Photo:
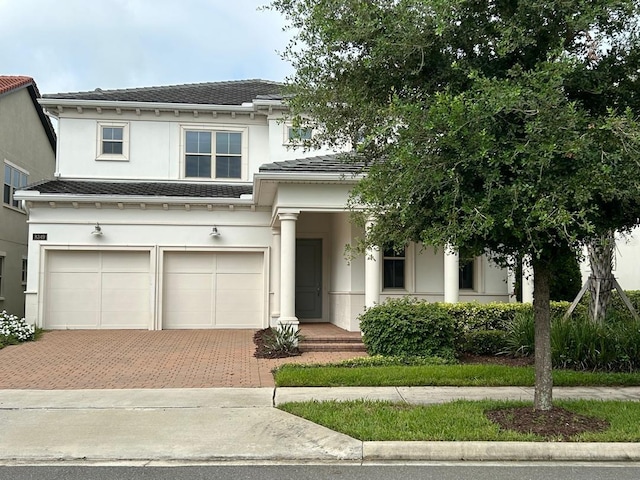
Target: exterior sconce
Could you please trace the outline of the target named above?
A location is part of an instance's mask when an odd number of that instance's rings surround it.
[[[216,226],[213,226],[211,231],[209,235],[212,237],[218,237],[220,236],[220,232],[218,230]]]
[[[99,223],[96,223],[96,224],[93,231],[91,233],[92,235],[97,236],[102,236],[103,234],[102,228],[100,227]]]

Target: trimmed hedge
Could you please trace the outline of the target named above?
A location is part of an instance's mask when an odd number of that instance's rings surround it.
[[[462,353],[485,354],[497,354],[506,350],[506,333],[518,314],[532,312],[532,304],[510,303],[497,303],[481,304],[476,302],[451,304],[439,303],[429,303],[406,297],[399,299],[390,299],[383,303],[369,309],[359,317],[364,343],[370,355],[397,356],[440,356],[446,359]],[[551,302],[552,316],[559,319],[569,307],[569,302]]]

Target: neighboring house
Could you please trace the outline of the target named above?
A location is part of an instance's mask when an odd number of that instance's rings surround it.
[[[3,200],[0,212],[0,311],[5,310],[11,314],[22,316],[25,310],[25,291],[27,283],[27,253],[28,237],[27,214],[19,200],[13,196],[15,192],[30,183],[52,177],[55,165],[56,136],[49,118],[44,113],[37,100],[40,96],[35,82],[32,78],[24,76],[0,76],[0,160],[2,164],[0,172],[3,184]]]
[[[30,257],[27,295],[27,320],[46,328],[127,328],[150,329],[210,328],[261,328],[279,323],[330,322],[348,330],[358,330],[357,317],[365,307],[392,297],[408,295],[435,301],[449,300],[508,301],[507,273],[480,257],[459,270],[457,256],[410,244],[402,255],[387,250],[347,261],[344,248],[363,233],[352,224],[346,206],[350,190],[359,177],[359,167],[341,162],[332,152],[295,149],[299,139],[314,132],[293,129],[282,117],[286,112],[278,83],[260,80],[240,81],[47,95],[39,103],[58,119],[59,143],[55,179],[30,186],[15,196],[25,201],[30,215]]]

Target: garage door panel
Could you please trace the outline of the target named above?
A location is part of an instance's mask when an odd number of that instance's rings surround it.
[[[50,312],[47,318],[47,328],[54,329],[94,329],[99,328],[99,321],[98,314],[95,310],[89,311],[61,311]]]
[[[219,274],[216,276],[217,288],[219,290],[262,290],[263,287],[262,282],[262,276],[255,274]]]
[[[83,290],[88,289],[95,290],[99,289],[100,278],[97,273],[83,272],[69,273],[71,272],[56,272],[48,274],[48,279],[50,290]]]
[[[126,289],[128,288],[148,292],[150,287],[149,282],[149,274],[129,273],[102,273],[102,287],[105,289]]]
[[[249,253],[220,253],[217,258],[217,273],[262,273],[263,264],[263,259],[261,254]]]
[[[99,289],[80,289],[58,289],[50,296],[48,304],[49,312],[70,312],[74,311],[85,312],[97,312],[100,306],[99,297]]]
[[[98,271],[100,263],[100,258],[97,252],[58,251],[57,251],[49,254],[48,259],[48,268],[49,272],[82,272],[80,271],[94,272]]]
[[[216,298],[216,307],[218,311],[223,310],[232,310],[242,312],[256,311],[262,309],[262,304],[260,296],[261,292],[260,290],[246,290],[241,292],[229,290],[220,290]]]
[[[213,273],[215,269],[215,258],[211,253],[188,252],[172,252],[165,255],[164,264],[165,271],[176,273],[183,273],[190,274],[198,272],[207,273]]]
[[[121,272],[125,273],[132,272],[142,272],[147,273],[149,270],[149,256],[141,253],[142,252],[108,252],[108,254],[102,254],[102,271],[106,272],[110,271],[115,272]]]
[[[165,289],[172,290],[189,290],[196,289],[211,290],[212,288],[213,278],[211,274],[194,273],[196,274],[169,274],[165,275]]]

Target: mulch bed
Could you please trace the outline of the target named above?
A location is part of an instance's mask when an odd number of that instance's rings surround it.
[[[607,430],[610,426],[608,421],[602,419],[581,415],[556,406],[549,411],[537,411],[530,407],[515,407],[486,411],[486,416],[492,421],[500,425],[501,429],[516,431],[522,433],[531,433],[541,436],[546,440],[565,441],[571,441],[573,436],[588,432],[601,432]]]
[[[254,353],[254,357],[264,359],[286,358],[289,357],[298,356],[303,353],[297,348],[291,351],[285,351],[274,349],[269,347],[269,337],[274,335],[272,328],[267,328],[265,329],[259,330],[254,334],[253,341],[256,346],[256,349]]]

